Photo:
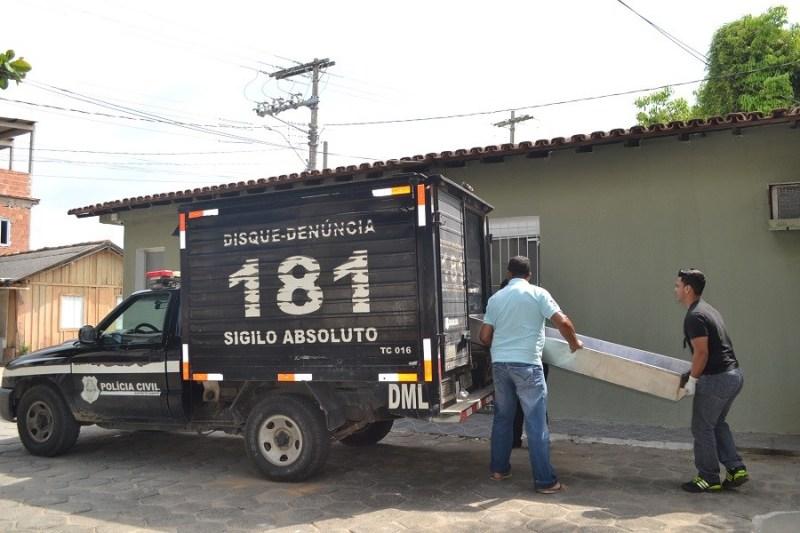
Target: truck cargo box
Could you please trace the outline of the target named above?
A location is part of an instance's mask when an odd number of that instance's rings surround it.
[[[430,417],[474,387],[470,379],[471,356],[468,314],[482,312],[487,296],[488,278],[485,217],[491,207],[463,187],[443,177],[407,174],[342,183],[324,179],[299,181],[288,189],[188,205],[180,213],[184,379],[199,381],[299,381],[374,384],[392,413]]]

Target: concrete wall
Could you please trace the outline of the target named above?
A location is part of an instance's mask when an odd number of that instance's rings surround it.
[[[724,131],[682,142],[672,138],[644,142],[637,149],[616,145],[596,147],[592,153],[557,152],[547,159],[514,159],[501,164],[475,164],[445,172],[453,178],[471,183],[478,194],[497,207],[494,216],[540,215],[542,285],[548,288],[584,334],[689,360],[690,354],[682,349],[682,321],[685,311],[674,302],[671,288],[678,268],[690,266],[702,269],[709,279],[704,297],[723,313],[746,377],[746,385],[730,416],[735,430],[800,433],[800,348],[795,337],[800,319],[800,231],[769,232],[768,183],[800,181],[800,130],[782,126],[745,130],[741,137]],[[551,409],[554,416],[685,427],[690,417],[690,401],[671,403],[556,370],[551,383]]]
[[[540,216],[542,284],[550,290],[583,334],[677,357],[690,358],[682,348],[682,321],[685,310],[673,301],[672,287],[677,269],[691,265],[705,271],[709,279],[705,297],[724,315],[746,376],[746,385],[729,418],[736,430],[800,434],[800,386],[800,349],[794,335],[800,321],[800,232],[773,232],[768,230],[768,183],[800,180],[800,130],[783,125],[743,130],[741,137],[720,131],[681,142],[674,137],[643,142],[641,147],[625,147],[621,144],[595,147],[591,154],[565,150],[544,159],[508,158],[502,163],[471,163],[462,168],[432,169],[474,185],[476,192],[495,206],[494,217],[533,215]],[[671,403],[554,369],[551,382],[551,413],[557,417],[686,427],[690,416],[690,401]],[[178,267],[178,239],[170,235],[177,225],[175,206],[128,212],[121,217],[125,223],[125,292],[131,292],[135,249],[166,245],[168,266]]]
[[[119,218],[125,226],[124,237],[124,261],[123,294],[127,296],[134,291],[136,286],[135,279],[137,275],[137,250],[149,249],[163,247],[165,254],[165,268],[179,270],[180,266],[179,241],[177,235],[173,236],[178,224],[177,206],[163,206],[140,211],[133,211],[121,213]]]

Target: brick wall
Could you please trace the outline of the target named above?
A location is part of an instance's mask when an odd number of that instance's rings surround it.
[[[25,251],[29,250],[30,236],[30,207],[8,207],[0,200],[0,218],[10,221],[11,225],[10,246],[0,246],[0,255]],[[30,198],[31,192],[31,183],[30,176],[26,173],[4,170],[0,170],[0,196],[12,196],[26,198]]]
[[[31,180],[29,174],[15,171],[4,170],[0,170],[0,195],[7,195],[28,198],[31,196]]]

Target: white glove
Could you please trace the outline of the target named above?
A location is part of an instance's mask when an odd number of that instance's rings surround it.
[[[683,388],[685,389],[686,396],[691,396],[695,394],[696,385],[697,381],[697,378],[689,376],[687,381]]]

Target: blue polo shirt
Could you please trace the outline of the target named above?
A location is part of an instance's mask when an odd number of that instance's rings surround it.
[[[561,309],[546,289],[531,284],[523,278],[513,278],[506,287],[494,294],[488,301],[484,322],[494,328],[491,350],[491,355],[493,363],[506,362],[534,364],[540,365],[545,339],[545,320],[550,318]]]

